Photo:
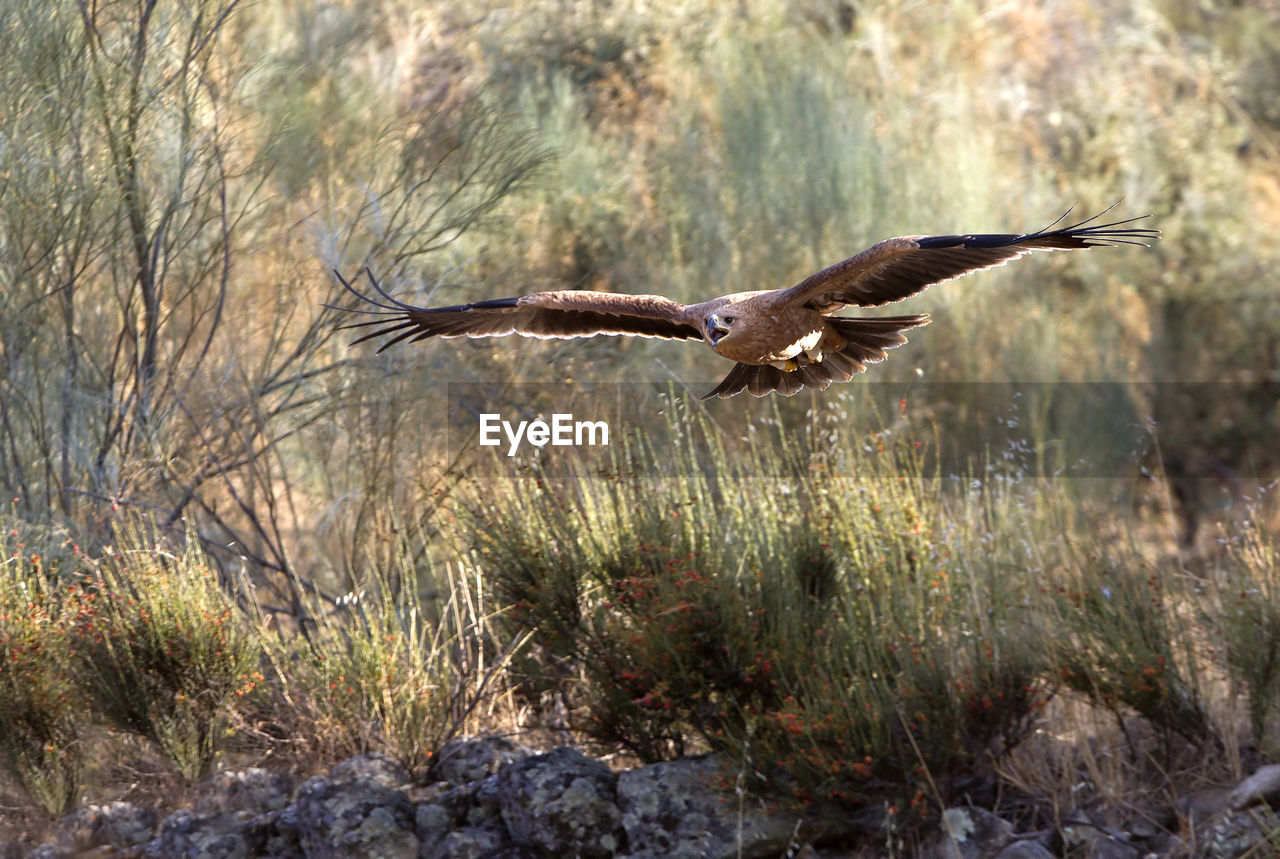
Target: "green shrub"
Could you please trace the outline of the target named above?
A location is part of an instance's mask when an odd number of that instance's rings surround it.
[[[1253,743],[1269,757],[1280,753],[1280,734],[1275,721],[1280,703],[1280,551],[1272,538],[1265,534],[1255,520],[1233,542],[1222,571],[1215,580],[1215,600],[1208,613],[1224,644],[1226,667],[1245,695]]]
[[[0,683],[0,762],[21,781],[29,795],[52,816],[58,816],[74,803],[78,794],[85,755],[82,736],[87,720],[83,700],[74,681],[73,657],[67,632],[68,606],[74,610],[78,595],[74,588],[61,600],[55,578],[65,572],[25,545],[19,527],[11,527],[0,539]]]
[[[197,547],[189,543],[175,552],[152,531],[137,527],[124,530],[120,547],[108,550],[93,572],[82,581],[83,605],[75,624],[73,647],[81,669],[80,681],[91,698],[97,715],[113,727],[130,731],[156,742],[185,778],[193,780],[210,771],[231,705],[260,681],[258,645],[242,613],[219,585],[217,572]]]
[[[270,638],[266,646],[276,671],[277,702],[296,739],[341,756],[376,750],[390,754],[412,771],[428,765],[441,745],[456,734],[483,722],[481,704],[493,700],[506,657],[492,636],[476,583],[452,566],[436,568],[420,560],[423,533],[396,534],[389,559],[332,606],[315,599],[309,606],[314,622],[302,636],[292,632]]]
[[[1026,628],[1019,595],[1026,583],[1000,576],[990,547],[976,537],[953,543],[943,539],[959,514],[980,527],[982,501],[960,499],[961,511],[952,510],[947,483],[920,476],[917,449],[906,433],[889,433],[864,452],[856,435],[838,436],[827,456],[842,463],[839,473],[800,453],[806,442],[757,434],[785,452],[764,464],[768,479],[748,478],[703,424],[704,446],[690,442],[675,455],[678,479],[610,475],[587,478],[530,477],[485,484],[463,521],[476,566],[484,570],[496,604],[512,605],[502,622],[533,631],[531,643],[512,669],[529,699],[559,695],[585,736],[652,761],[704,750],[724,751],[746,760],[800,798],[863,800],[889,791],[906,802],[971,766],[982,766],[1025,734],[1042,698],[1041,667],[1031,649],[1018,646]]]
[[[1062,683],[1122,718],[1121,704],[1137,712],[1160,731],[1167,740],[1175,735],[1206,748],[1219,748],[1219,737],[1208,712],[1200,684],[1196,648],[1205,645],[1205,629],[1191,627],[1179,614],[1183,594],[1169,591],[1173,579],[1169,567],[1148,563],[1137,551],[1098,550],[1075,558],[1068,575],[1062,576],[1052,591],[1058,617],[1047,642]]]

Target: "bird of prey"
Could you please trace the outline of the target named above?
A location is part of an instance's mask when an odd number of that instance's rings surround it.
[[[805,388],[823,390],[833,382],[843,382],[886,358],[886,351],[907,342],[902,332],[929,323],[928,314],[876,317],[844,317],[832,315],[847,306],[878,307],[913,295],[936,283],[1000,265],[1036,250],[1065,250],[1120,244],[1142,245],[1160,235],[1157,230],[1133,226],[1147,216],[1091,225],[1106,212],[1056,230],[1067,214],[1043,230],[1027,234],[978,234],[892,237],[810,276],[790,288],[732,293],[688,306],[665,297],[578,290],[557,290],[442,307],[416,307],[393,298],[366,272],[381,301],[358,292],[335,270],[341,285],[372,307],[353,311],[378,317],[342,327],[373,327],[351,344],[391,334],[379,351],[405,339],[494,337],[515,334],[542,339],[621,335],[704,341],[716,353],[736,363],[725,378],[703,398],[730,397],[744,390],[759,398],[775,391],[789,397]]]

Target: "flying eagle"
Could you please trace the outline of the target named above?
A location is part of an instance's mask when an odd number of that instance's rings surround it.
[[[1028,234],[977,234],[891,238],[811,275],[790,288],[734,293],[687,306],[665,297],[578,290],[558,290],[443,307],[419,308],[392,298],[365,269],[382,302],[357,291],[335,271],[344,288],[375,308],[354,311],[379,317],[341,327],[375,326],[351,344],[391,334],[379,352],[404,339],[501,336],[515,334],[543,339],[621,335],[704,341],[714,352],[737,363],[719,385],[702,398],[729,397],[746,390],[758,398],[776,391],[788,397],[806,388],[821,390],[864,371],[867,364],[884,361],[887,350],[906,343],[903,331],[928,324],[928,314],[866,318],[831,315],[847,306],[876,307],[903,299],[939,282],[997,266],[1036,250],[1063,250],[1122,244],[1142,245],[1160,235],[1157,230],[1130,226],[1148,215],[1088,227],[1106,212],[1072,225],[1054,229],[1067,215],[1040,231]]]

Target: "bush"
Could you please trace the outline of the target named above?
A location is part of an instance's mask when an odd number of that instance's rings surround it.
[[[114,727],[136,733],[157,743],[186,779],[193,780],[210,771],[231,704],[261,681],[258,645],[242,613],[219,586],[217,574],[197,547],[189,543],[175,554],[154,532],[138,527],[123,531],[121,546],[107,554],[81,584],[82,605],[75,624],[72,646],[80,663],[80,679],[99,716]]]
[[[1232,541],[1226,563],[1213,580],[1212,594],[1216,597],[1205,611],[1224,644],[1226,669],[1245,695],[1253,743],[1270,759],[1280,753],[1280,731],[1275,721],[1280,703],[1280,550],[1255,519]]]
[[[1181,593],[1169,593],[1171,578],[1169,568],[1148,563],[1135,551],[1099,551],[1075,558],[1073,568],[1053,589],[1058,614],[1053,635],[1048,637],[1053,663],[1058,669],[1062,683],[1122,718],[1121,704],[1137,712],[1160,731],[1166,742],[1175,734],[1198,746],[1220,749],[1220,742],[1201,693],[1195,648],[1206,644],[1205,630],[1191,628],[1178,616]]]
[[[82,733],[87,721],[83,699],[74,681],[74,660],[67,631],[67,606],[75,607],[77,594],[73,588],[67,601],[59,599],[57,578],[70,571],[49,565],[45,557],[29,549],[15,518],[10,518],[12,525],[0,540],[0,692],[0,762],[21,781],[29,795],[52,816],[58,816],[70,807],[78,795],[84,752]]]
[[[430,764],[439,748],[453,736],[482,722],[479,705],[495,696],[506,657],[493,640],[475,583],[449,566],[443,573],[419,560],[422,533],[393,534],[394,550],[386,562],[330,607],[317,599],[309,604],[314,621],[302,636],[290,633],[269,638],[266,649],[275,667],[276,706],[289,722],[295,739],[338,757],[375,750],[386,752],[412,771]]]
[[[819,459],[802,457],[803,442],[776,440],[784,454],[767,464],[768,480],[746,478],[703,424],[705,455],[691,442],[676,459],[681,479],[633,478],[618,472],[599,478],[519,478],[485,488],[469,509],[467,536],[476,566],[485,571],[496,603],[513,606],[501,622],[534,631],[530,647],[513,668],[526,696],[537,702],[551,693],[573,707],[574,726],[596,742],[622,746],[647,762],[707,749],[735,754],[799,796],[859,801],[890,792],[906,801],[968,767],[981,766],[1022,737],[1043,695],[1034,651],[1019,646],[1024,630],[1017,593],[1026,585],[998,577],[990,549],[975,541],[962,548],[938,537],[954,525],[944,483],[921,477],[914,442],[893,432],[864,455],[847,435],[833,445],[843,469],[828,473]]]

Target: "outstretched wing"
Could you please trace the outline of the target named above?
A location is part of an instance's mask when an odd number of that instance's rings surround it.
[[[657,295],[632,295],[586,291],[559,291],[535,293],[513,298],[494,299],[446,307],[424,308],[406,304],[388,295],[366,269],[370,282],[382,301],[356,291],[338,272],[333,272],[344,287],[374,309],[356,309],[352,311],[379,317],[342,326],[346,328],[372,327],[371,331],[356,339],[351,345],[386,335],[393,335],[378,348],[379,352],[403,340],[417,341],[435,336],[480,338],[515,334],[543,339],[619,335],[682,339],[702,339],[700,329],[684,320],[684,305]]]
[[[1068,215],[1064,215],[1046,229],[1030,234],[985,234],[899,237],[883,241],[854,256],[814,274],[793,287],[777,291],[777,304],[801,304],[824,314],[848,305],[877,306],[907,298],[931,285],[975,271],[998,266],[1036,250],[1062,250],[1121,244],[1145,245],[1159,236],[1158,230],[1128,226],[1150,215],[1087,227],[1111,209],[1068,227],[1052,229]]]

